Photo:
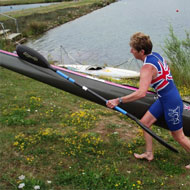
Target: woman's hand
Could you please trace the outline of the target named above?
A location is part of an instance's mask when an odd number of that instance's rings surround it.
[[[108,106],[106,107],[112,108],[112,109],[120,103],[119,100],[119,98],[115,98],[117,99],[108,100],[106,104]]]

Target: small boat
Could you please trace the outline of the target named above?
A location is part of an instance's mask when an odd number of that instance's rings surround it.
[[[66,80],[53,71],[47,68],[40,67],[29,62],[23,60],[16,55],[18,54],[11,53],[6,51],[0,50],[0,66],[13,71],[19,73],[36,80],[52,86],[78,96],[94,102],[101,105],[106,106],[104,101],[94,96],[90,93],[83,90],[82,89]],[[137,90],[136,87],[126,85],[122,85],[101,79],[64,68],[56,66],[52,66],[61,71],[66,75],[72,78],[80,84],[85,86],[107,99],[110,99],[127,95]],[[156,93],[149,91],[145,97],[139,100],[121,105],[120,107],[140,119],[145,113],[150,106],[157,98]],[[183,101],[184,106],[183,115],[183,122],[184,132],[186,136],[190,136],[190,102]],[[162,116],[155,124],[163,128],[168,129],[164,118]]]
[[[104,66],[100,66],[84,65],[79,64],[75,65],[74,64],[70,65],[66,65],[68,64],[64,65],[58,65],[59,67],[66,68],[70,70],[86,74],[94,76],[103,77],[107,77],[116,79],[129,78],[135,78],[140,77],[140,73],[139,72],[130,70],[117,68]]]

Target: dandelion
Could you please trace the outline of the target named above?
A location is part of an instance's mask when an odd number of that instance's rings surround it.
[[[141,181],[139,180],[137,180],[137,184],[141,185]]]
[[[22,184],[19,184],[18,188],[21,189],[25,186],[25,183],[20,183]]]
[[[26,178],[24,177],[26,176],[23,175],[19,176],[20,181],[21,180],[24,180]]]
[[[17,141],[13,143],[13,146],[16,146],[20,143]]]
[[[34,186],[34,188],[35,190],[39,190],[41,188],[39,187],[41,186],[38,185]]]

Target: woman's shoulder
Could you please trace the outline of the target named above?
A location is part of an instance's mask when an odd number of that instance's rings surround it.
[[[162,63],[163,59],[163,58],[159,53],[155,52],[153,52],[147,56],[146,61],[148,63],[157,63],[159,59]]]

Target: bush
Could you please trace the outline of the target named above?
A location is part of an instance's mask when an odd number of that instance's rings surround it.
[[[177,85],[177,86],[181,86],[182,85],[187,87],[189,85],[190,81],[190,69],[189,71],[190,63],[190,39],[189,35],[190,35],[187,31],[186,34],[186,39],[182,40],[178,39],[175,35],[172,27],[170,25],[169,32],[170,30],[169,39],[168,37],[165,41],[165,45],[163,49],[169,61],[170,66],[172,74]]]
[[[29,30],[31,34],[34,35],[38,35],[46,31],[47,27],[47,25],[45,23],[41,22],[31,22],[29,25],[29,27],[28,32]]]
[[[2,39],[0,39],[0,49],[1,49],[12,52],[13,51],[15,50],[15,44],[11,41],[6,40]]]

